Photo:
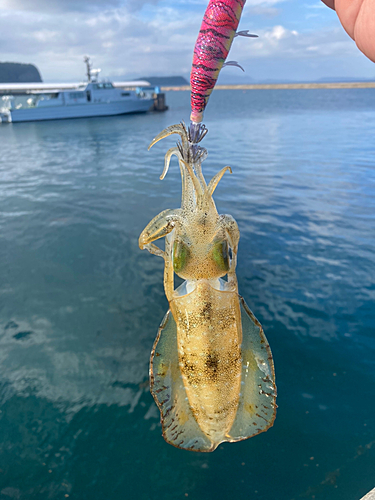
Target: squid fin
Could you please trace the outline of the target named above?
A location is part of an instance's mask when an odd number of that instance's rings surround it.
[[[150,381],[151,391],[161,413],[161,420],[163,435],[167,442],[179,448],[194,451],[206,452],[214,450],[211,441],[198,425],[189,404],[179,365],[177,345],[177,327],[170,309],[165,316],[160,326],[151,356],[150,369]]]
[[[238,408],[235,420],[228,434],[230,440],[237,441],[251,437],[265,431],[272,426],[276,415],[276,388],[272,355],[261,325],[250,310],[242,297],[240,296],[242,332],[242,364],[241,389]]]

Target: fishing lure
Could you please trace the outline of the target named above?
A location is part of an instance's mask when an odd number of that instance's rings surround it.
[[[150,381],[151,391],[161,413],[163,436],[171,445],[188,450],[206,452],[215,450],[220,443],[226,441],[232,442],[246,439],[266,430],[273,425],[276,409],[276,393],[272,355],[262,327],[239,294],[236,275],[237,252],[240,235],[236,221],[229,215],[219,215],[213,199],[215,188],[229,167],[222,168],[207,185],[200,166],[208,154],[199,144],[208,131],[199,121],[192,121],[188,129],[183,123],[166,128],[151,142],[149,149],[160,140],[174,134],[180,135],[180,142],[166,153],[164,168],[161,179],[165,177],[173,154],[178,158],[182,182],[181,208],[164,210],[150,222],[139,236],[139,247],[164,258],[164,289],[170,307],[161,324],[152,350],[150,366]],[[192,115],[201,120],[211,90],[208,85],[199,87],[200,96],[192,91]],[[244,0],[212,1],[206,11],[202,35],[207,35],[206,19],[209,8],[214,12],[236,12],[231,8],[235,4],[243,7]],[[208,68],[223,64],[215,51],[216,37],[204,50],[212,55]],[[174,284],[174,273],[185,280],[176,290]],[[160,249],[153,241],[165,237],[165,250]],[[194,63],[192,71],[203,75],[204,68]],[[237,28],[240,12],[231,23],[232,31]],[[201,30],[197,43],[202,41]],[[194,62],[199,53],[196,47]],[[231,43],[234,32],[229,37]]]
[[[204,15],[201,27],[194,50],[193,60],[190,80],[191,88],[191,106],[192,110],[190,119],[194,123],[201,123],[203,116],[203,112],[207,104],[210,95],[215,85],[221,69],[225,65],[235,65],[243,69],[236,61],[231,61],[225,62],[234,38],[239,35],[249,37],[257,37],[257,35],[253,35],[246,31],[236,32],[243,8],[246,0],[210,0]]]

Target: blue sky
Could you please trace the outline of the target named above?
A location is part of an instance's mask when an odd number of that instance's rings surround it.
[[[84,79],[83,55],[88,54],[93,58],[94,66],[102,68],[102,76],[119,79],[156,75],[182,75],[188,78],[194,45],[208,0],[0,0],[0,61],[33,63],[39,68],[44,81],[78,81]],[[245,73],[234,67],[224,68],[220,77],[221,83],[235,83],[258,81],[316,81],[323,78],[375,78],[375,65],[357,50],[355,44],[344,31],[335,13],[317,0],[247,0],[239,28],[248,30],[259,35],[258,39],[236,38],[228,59],[237,61],[246,69]]]

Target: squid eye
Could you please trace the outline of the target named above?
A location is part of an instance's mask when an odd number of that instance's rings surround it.
[[[173,245],[173,267],[176,274],[182,271],[185,267],[190,257],[190,251],[187,245],[180,241],[175,241]]]
[[[218,241],[214,243],[212,252],[212,256],[214,261],[220,270],[224,271],[228,271],[229,269],[229,260],[228,245],[227,241],[223,240],[222,241]]]

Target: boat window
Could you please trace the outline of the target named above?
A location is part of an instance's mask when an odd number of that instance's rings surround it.
[[[69,98],[72,99],[81,99],[85,97],[85,96],[84,92],[70,92],[69,94]]]
[[[93,87],[95,90],[112,89],[113,87],[112,83],[108,82],[104,82],[102,83],[98,83],[93,85]]]
[[[122,91],[121,96],[130,96],[131,95],[130,92],[123,92]]]

